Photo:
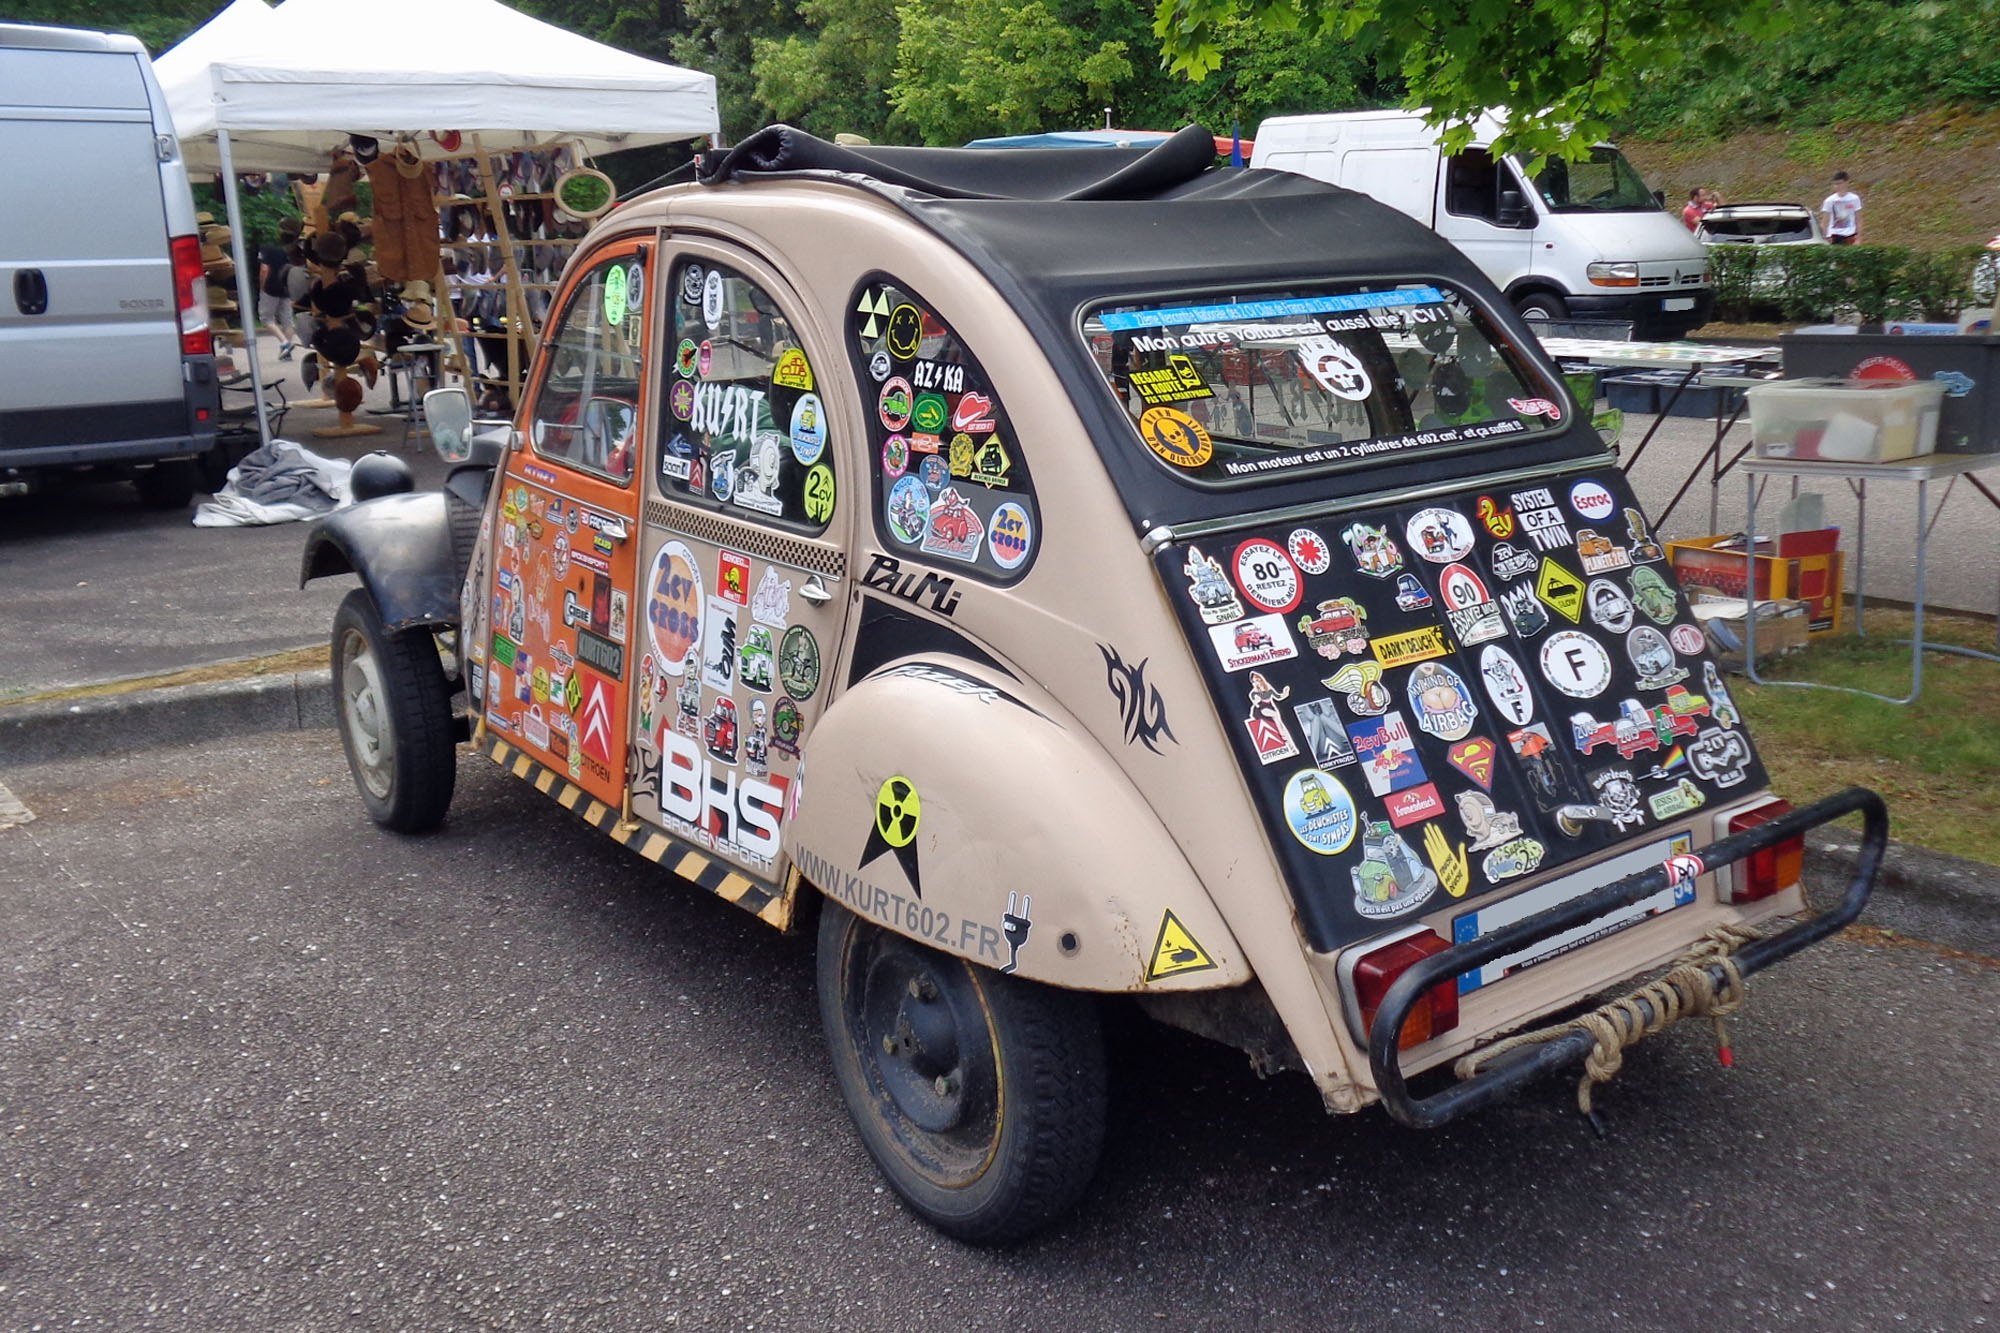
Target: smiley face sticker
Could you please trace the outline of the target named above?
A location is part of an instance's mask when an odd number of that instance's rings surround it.
[[[1205,428],[1191,415],[1171,407],[1155,407],[1144,411],[1139,422],[1139,430],[1148,447],[1158,456],[1174,466],[1191,469],[1205,465],[1213,455],[1213,443]]]

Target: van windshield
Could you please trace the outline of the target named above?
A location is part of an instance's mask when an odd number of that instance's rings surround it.
[[[1614,212],[1658,212],[1661,206],[1636,170],[1617,148],[1606,145],[1597,145],[1586,159],[1572,163],[1560,158],[1549,158],[1538,175],[1532,175],[1531,182],[1547,208],[1556,213]],[[1521,159],[1524,169],[1532,173],[1536,157],[1524,154]]]
[[[1326,471],[1378,461],[1389,455],[1508,441],[1557,428],[1566,401],[1470,303],[1441,283],[1382,283],[1160,304],[1120,304],[1097,308],[1085,318],[1082,330],[1092,357],[1149,451],[1183,479],[1216,483],[1292,480],[1302,471]]]

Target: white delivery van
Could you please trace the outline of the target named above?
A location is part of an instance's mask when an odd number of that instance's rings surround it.
[[[185,506],[198,480],[193,460],[213,446],[219,397],[200,242],[187,170],[146,49],[133,37],[73,29],[0,23],[0,212],[0,496],[25,494],[61,477],[134,481],[148,505]]]
[[[1440,151],[1439,136],[1416,112],[1389,110],[1267,118],[1256,130],[1251,166],[1290,171],[1368,194],[1429,226],[1475,261],[1529,321],[1630,320],[1641,338],[1677,338],[1707,321],[1712,305],[1704,251],[1615,147],[1601,143],[1582,161],[1551,160],[1533,178],[1519,156],[1496,157],[1488,147],[1502,127],[1493,116],[1479,119],[1473,145],[1448,158]]]

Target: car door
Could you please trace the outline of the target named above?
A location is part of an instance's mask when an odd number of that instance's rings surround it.
[[[626,775],[636,553],[641,500],[637,464],[651,384],[647,305],[653,242],[625,237],[598,248],[566,282],[556,320],[548,326],[524,404],[525,445],[508,456],[499,511],[486,718],[525,751],[611,807],[622,804]]]
[[[632,815],[716,854],[749,875],[775,885],[783,869],[781,823],[791,810],[801,776],[801,743],[827,697],[849,600],[843,587],[851,517],[841,475],[856,441],[844,439],[859,411],[836,344],[782,277],[747,251],[686,238],[662,247],[661,330],[667,354],[653,372],[660,407],[651,437],[640,563],[643,628],[633,721]]]

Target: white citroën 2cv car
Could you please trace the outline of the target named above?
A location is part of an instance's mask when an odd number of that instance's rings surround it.
[[[834,1072],[864,1143],[907,1204],[954,1237],[1005,1242],[1049,1223],[1087,1188],[1105,1132],[1101,1005],[1111,996],[1314,1080],[1328,1109],[1432,1126],[1594,1054],[1598,1073],[1650,1027],[1739,1003],[1741,978],[1851,922],[1871,888],[1887,828],[1880,798],[1856,788],[1797,812],[1776,797],[1628,483],[1545,353],[1474,266],[1424,228],[1363,196],[1289,174],[1216,168],[1210,136],[1193,127],[1152,151],[848,149],[776,126],[605,216],[571,261],[507,440],[459,447],[443,492],[412,494],[405,479],[314,526],[302,576],[358,573],[332,634],[340,732],[365,805],[382,826],[415,834],[444,819],[464,741],[643,857],[781,928],[817,917],[820,1009]],[[1867,820],[1860,869],[1837,911],[1801,917],[1803,832],[1856,811]]]

